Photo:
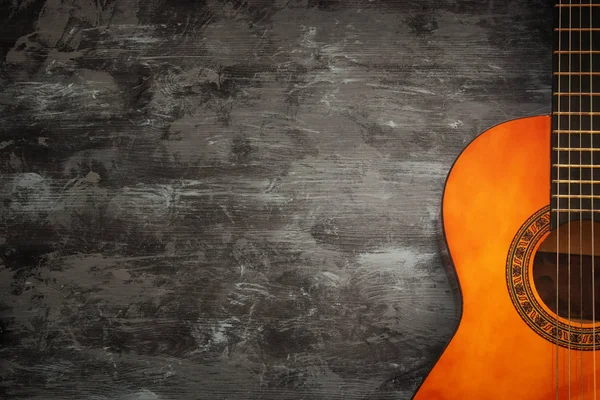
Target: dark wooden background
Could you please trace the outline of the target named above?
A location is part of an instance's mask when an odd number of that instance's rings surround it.
[[[125,0],[2,0],[0,102],[0,398],[121,400],[220,399],[410,399],[456,328],[460,309],[440,258],[440,203],[445,176],[461,149],[482,130],[508,119],[550,112],[552,1],[533,0],[246,0]]]

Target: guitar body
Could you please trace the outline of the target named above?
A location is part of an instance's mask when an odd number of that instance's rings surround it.
[[[443,199],[443,221],[446,240],[461,290],[463,309],[459,326],[453,338],[415,396],[416,400],[512,399],[545,400],[557,398],[564,399],[594,398],[594,374],[600,384],[600,358],[597,369],[593,367],[597,350],[569,348],[570,344],[560,346],[543,335],[544,328],[553,337],[557,336],[552,324],[546,323],[526,304],[524,291],[511,289],[511,284],[519,285],[522,279],[533,279],[521,274],[520,263],[524,271],[531,267],[531,259],[527,261],[527,250],[515,252],[515,267],[511,267],[510,250],[520,246],[539,247],[542,240],[549,235],[550,157],[551,120],[548,115],[510,121],[493,127],[475,139],[461,154],[448,176]],[[529,239],[537,235],[541,238],[536,243],[514,240],[524,228],[533,229],[534,234],[524,234]],[[529,315],[539,325],[534,329],[526,321]],[[540,311],[555,315],[538,300]],[[525,317],[517,311],[520,306],[530,313]],[[561,339],[569,337],[563,328],[559,335]],[[583,334],[574,340],[586,342]]]

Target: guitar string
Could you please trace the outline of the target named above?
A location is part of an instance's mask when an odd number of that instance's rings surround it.
[[[559,0],[558,15],[559,24],[558,39],[558,54],[557,95],[557,112],[556,116],[557,126],[556,136],[557,148],[556,153],[557,160],[556,177],[557,175],[556,186],[557,196],[560,196],[560,185],[559,181],[560,171],[561,147],[560,143],[561,135],[561,118],[560,114],[561,108],[561,66],[562,44],[562,0]],[[558,341],[559,337],[558,322],[559,300],[559,273],[560,235],[556,234],[556,302],[555,309],[556,313],[555,328],[555,375],[556,379],[555,386],[555,392],[556,400],[559,400],[559,350]],[[560,221],[560,197],[556,197],[556,228],[558,228]]]
[[[596,378],[596,343],[595,320],[595,254],[594,223],[594,183],[591,186],[591,208],[592,212],[591,221],[591,243],[592,285],[592,331],[593,343],[592,352],[593,374],[593,386],[594,400],[596,400],[597,387]],[[589,23],[590,28],[589,35],[590,42],[589,46],[590,54],[590,72],[594,71],[593,68],[593,54],[591,53],[593,50],[593,37],[592,33],[593,29],[592,6],[591,8],[592,0],[590,0]],[[592,75],[590,74],[589,88],[590,102],[590,112],[593,112],[593,84]],[[594,148],[593,140],[594,136],[593,131],[593,117],[590,115],[590,130],[591,134],[590,141],[590,149]],[[590,166],[593,167],[594,163],[593,152],[590,152]],[[594,177],[594,168],[591,168],[592,180]]]
[[[571,399],[571,256],[571,209],[570,205],[571,193],[571,183],[567,183],[568,188],[567,225],[567,293],[568,297],[567,302],[567,329],[568,333],[567,340],[568,351],[567,358],[567,365],[568,399]],[[571,136],[570,132],[572,128],[571,118],[572,106],[572,18],[572,11],[573,7],[569,7],[568,40],[568,101],[568,108],[569,112],[568,117],[568,145],[569,149],[568,154],[568,166],[569,176],[571,176],[571,159],[572,149]]]
[[[583,109],[582,105],[583,79],[583,60],[581,52],[583,49],[582,43],[583,33],[583,0],[580,0],[579,17],[579,74],[579,100],[578,107],[580,112],[579,117],[579,124],[578,128],[579,132],[579,147],[583,147],[582,135],[583,127],[583,117],[582,113]],[[579,225],[579,252],[580,304],[579,302],[580,310],[580,327],[582,327],[583,319],[583,264],[582,266],[583,258],[582,244],[583,234],[583,225],[580,220]],[[584,392],[583,367],[583,356],[580,351],[577,354],[579,358],[579,369],[581,388],[581,397],[583,400]],[[579,151],[579,195],[583,194],[583,170],[581,160],[582,153]],[[579,196],[579,210],[583,210],[583,198]],[[591,13],[591,6],[589,6],[590,15]],[[569,204],[571,201],[569,198]]]
[[[594,247],[594,185],[592,182],[590,194],[591,192],[592,228],[592,356],[594,391],[594,400],[596,400],[596,296],[595,289],[596,285],[595,280],[595,269],[596,253]],[[590,0],[590,72],[594,72],[593,65],[594,56],[592,52],[594,50],[592,33],[594,26],[592,15],[593,10],[591,6],[593,0]],[[590,112],[594,111],[593,103],[594,101],[594,89],[592,77],[590,73],[590,88],[589,92],[590,100]],[[594,120],[593,116],[590,116],[590,148],[594,149]],[[593,167],[594,163],[594,153],[590,151],[590,167]],[[592,181],[594,178],[594,168],[591,168]]]

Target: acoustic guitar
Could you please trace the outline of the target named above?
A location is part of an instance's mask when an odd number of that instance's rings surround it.
[[[436,364],[415,395],[415,400],[496,400],[600,399],[600,0],[561,1],[555,5],[552,105],[551,115],[519,119],[500,124],[479,135],[460,155],[448,176],[443,196],[442,215],[445,237],[462,298],[462,316],[456,332]]]

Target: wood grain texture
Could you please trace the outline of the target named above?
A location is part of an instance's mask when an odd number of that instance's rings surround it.
[[[446,174],[462,148],[485,128],[511,118],[546,113],[550,110],[552,3],[528,0],[305,1],[136,1],[32,0],[1,2],[0,147],[0,397],[39,399],[410,399],[456,328],[459,309],[438,252],[440,203]]]

